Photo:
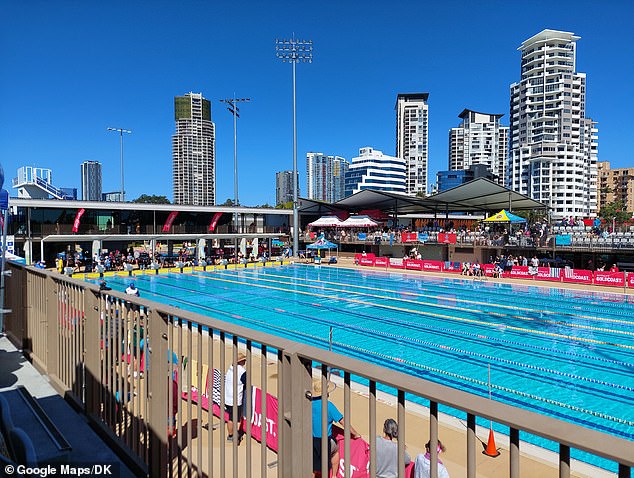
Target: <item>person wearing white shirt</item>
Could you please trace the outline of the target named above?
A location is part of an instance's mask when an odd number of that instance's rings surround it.
[[[234,406],[237,406],[238,433],[237,444],[239,445],[245,433],[241,426],[244,410],[243,402],[246,383],[246,369],[244,366],[246,363],[246,355],[239,351],[237,361],[237,386],[236,388],[237,394],[234,398],[234,365],[230,366],[225,376],[225,410],[228,414],[227,427],[227,440],[232,441],[234,438],[234,419],[233,414]]]
[[[431,474],[430,468],[431,470],[430,442],[427,442],[426,447],[426,454],[420,454],[416,457],[415,466],[414,478],[430,478]],[[438,457],[437,470],[438,478],[450,478],[446,467]],[[438,439],[438,446],[437,450],[438,456],[445,451],[444,445]]]

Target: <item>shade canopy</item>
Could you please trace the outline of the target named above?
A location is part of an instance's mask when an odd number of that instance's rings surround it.
[[[367,216],[350,216],[344,221],[340,223],[339,227],[346,228],[364,228],[377,227],[378,223]]]
[[[331,215],[333,216],[324,216],[315,221],[308,224],[308,227],[337,227],[343,222],[337,216]]]
[[[482,221],[486,223],[508,223],[512,224],[521,223],[525,223],[527,220],[519,216],[513,214],[503,209],[499,212],[492,216]]]
[[[315,249],[319,250],[326,249],[337,249],[338,247],[339,246],[327,240],[323,237],[321,237],[314,243],[307,246],[307,249]]]

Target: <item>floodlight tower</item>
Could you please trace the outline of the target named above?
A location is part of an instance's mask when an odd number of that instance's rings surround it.
[[[125,200],[124,177],[123,154],[123,133],[131,134],[132,131],[120,128],[107,127],[107,131],[114,131],[119,132],[120,136],[120,166],[121,172],[120,170],[121,180],[120,199],[123,203]]]
[[[276,39],[276,57],[284,62],[290,62],[292,66],[293,94],[293,198],[293,256],[298,255],[299,239],[298,208],[298,183],[297,160],[297,139],[296,116],[296,64],[299,62],[308,63],[312,63],[313,55],[312,56],[313,44],[312,40],[299,40],[294,38],[294,33],[292,39],[288,40],[284,40]]]

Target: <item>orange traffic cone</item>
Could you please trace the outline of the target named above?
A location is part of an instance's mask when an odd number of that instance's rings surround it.
[[[491,427],[490,430],[487,444],[485,449],[483,452],[484,455],[492,457],[496,457],[500,455],[500,453],[497,449],[495,442],[494,433]]]

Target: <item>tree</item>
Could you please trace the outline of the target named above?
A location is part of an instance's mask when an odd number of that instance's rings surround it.
[[[170,204],[169,200],[166,196],[162,195],[163,196],[155,195],[149,195],[143,194],[131,202],[136,203],[160,204]]]
[[[619,201],[613,201],[615,202],[606,203],[600,211],[599,216],[608,222],[613,221],[618,224],[621,224],[627,221],[631,218],[631,214],[626,211],[623,202]]]
[[[234,206],[234,203],[232,199],[228,198],[224,203],[218,205],[221,206],[226,206],[230,207]]]
[[[283,203],[281,203],[276,205],[275,208],[278,209],[292,209],[293,207],[293,202],[291,201]]]

